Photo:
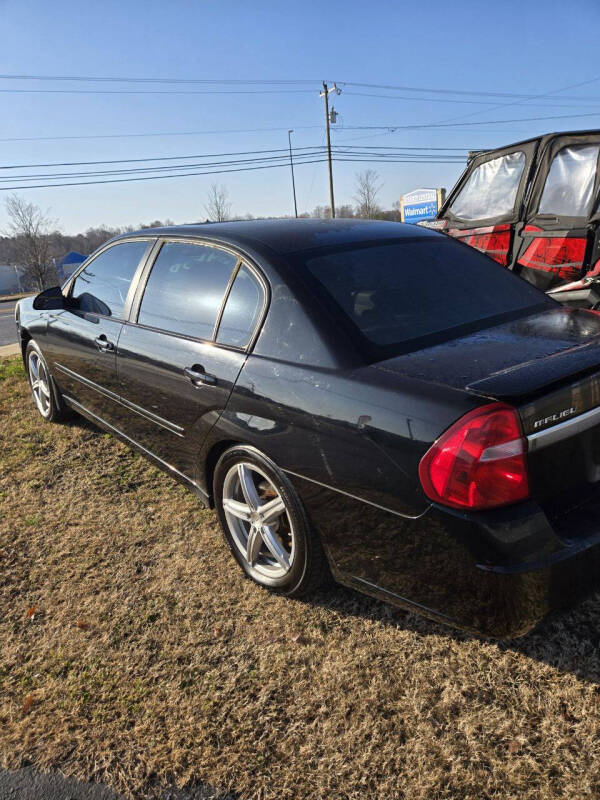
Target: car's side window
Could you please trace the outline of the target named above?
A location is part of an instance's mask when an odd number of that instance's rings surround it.
[[[452,203],[450,210],[454,216],[468,220],[482,219],[510,214],[513,210],[526,161],[525,152],[516,151],[485,162],[475,168]]]
[[[561,148],[553,159],[540,201],[538,213],[572,217],[583,217],[588,215],[592,201],[598,160],[600,149],[598,145],[573,145]]]
[[[201,339],[212,340],[215,323],[229,282],[238,258],[229,252],[214,246],[179,242],[166,242],[161,248],[148,278],[139,310],[137,323]]]
[[[121,318],[123,314],[125,304],[130,285],[138,265],[148,246],[148,241],[131,241],[113,245],[93,259],[78,275],[74,281],[70,299],[72,308],[80,311]]]
[[[258,280],[246,266],[242,266],[236,276],[228,297],[220,322],[217,337],[217,342],[233,346],[244,347],[248,345],[261,313],[264,299],[263,290]]]

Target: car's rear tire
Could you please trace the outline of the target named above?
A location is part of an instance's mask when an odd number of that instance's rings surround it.
[[[215,468],[213,486],[215,505],[224,535],[235,558],[249,578],[272,592],[292,597],[305,596],[328,582],[330,575],[325,555],[318,535],[310,523],[302,503],[287,476],[269,459],[256,448],[239,445],[231,448],[222,455]]]
[[[25,354],[25,365],[34,402],[41,417],[47,422],[61,422],[70,417],[70,411],[64,402],[53,380],[40,348],[34,340],[30,340],[27,346]]]

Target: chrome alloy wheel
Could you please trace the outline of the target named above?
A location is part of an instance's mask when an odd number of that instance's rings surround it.
[[[238,462],[228,470],[223,485],[222,504],[230,534],[234,543],[247,563],[251,571],[264,578],[278,579],[284,577],[291,569],[294,559],[296,546],[294,529],[284,501],[272,482],[258,466],[247,462]]]
[[[42,359],[36,351],[32,350],[29,355],[28,360],[28,370],[31,388],[34,399],[40,413],[44,418],[48,417],[51,411],[51,405],[50,382],[46,367]]]

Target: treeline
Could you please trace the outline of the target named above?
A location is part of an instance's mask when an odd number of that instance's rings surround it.
[[[163,221],[156,220],[136,226],[112,227],[104,226],[92,227],[83,232],[73,235],[65,234],[57,230],[46,234],[47,242],[47,263],[58,262],[68,253],[74,251],[88,255],[110,239],[120,234],[146,228],[167,226],[177,224],[171,220],[167,219]],[[0,264],[11,265],[23,265],[22,248],[22,236],[14,235],[12,236],[0,236]],[[331,207],[318,205],[310,212],[301,212],[299,218],[331,218]],[[336,217],[341,218],[356,218],[360,216],[353,205],[341,205],[336,210]],[[375,218],[400,222],[400,210],[381,210],[375,213]],[[230,218],[234,220],[251,220],[260,218],[249,214]],[[289,214],[278,218],[290,218]],[[199,220],[204,222],[209,220]]]
[[[120,234],[144,228],[169,226],[175,224],[171,219],[157,220],[136,226],[118,227],[101,226],[88,228],[85,232],[72,235],[65,234],[56,228],[56,222],[47,217],[39,207],[17,195],[10,195],[5,202],[9,225],[0,237],[0,264],[18,268],[21,274],[20,281],[26,289],[39,290],[57,283],[58,279],[57,266],[68,252],[75,251],[87,256],[111,238]],[[336,208],[336,217],[341,218],[364,218],[400,221],[399,203],[394,203],[392,210],[385,210],[378,204],[378,197],[381,187],[378,174],[371,169],[356,175],[355,205],[343,204]],[[249,214],[238,216],[232,215],[228,189],[215,183],[210,189],[204,206],[206,217],[195,222],[237,220],[251,220],[257,218]],[[311,213],[303,212],[299,217],[328,218],[332,216],[330,206],[317,206]],[[289,214],[278,218],[290,218]]]
[[[175,224],[170,220],[161,221],[156,219],[155,221],[137,226],[114,227],[102,226],[88,228],[85,232],[72,235],[64,234],[57,230],[45,234],[47,242],[47,261],[55,260],[59,261],[69,252],[74,251],[87,255],[91,253],[114,236],[141,228],[156,227]],[[0,264],[22,264],[22,247],[24,235],[20,234],[15,234],[11,236],[0,236]]]

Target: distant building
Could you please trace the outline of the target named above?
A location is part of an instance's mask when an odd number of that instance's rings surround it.
[[[25,270],[21,267],[0,264],[0,296],[30,291],[40,291],[33,279],[26,276]],[[76,251],[70,251],[61,259],[52,261],[56,275],[55,277],[51,269],[47,279],[53,283],[57,281],[61,284],[69,278],[77,268],[87,257]]]
[[[5,295],[16,294],[26,290],[22,269],[21,268],[8,265],[0,265],[0,296]]]
[[[87,257],[87,256],[75,251],[70,251],[57,263],[55,263],[55,267],[59,282],[61,284],[70,277],[77,268]]]

